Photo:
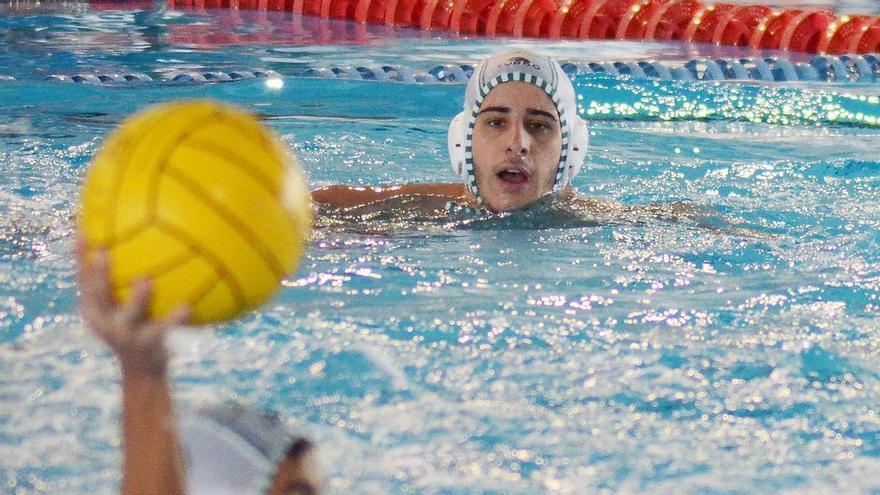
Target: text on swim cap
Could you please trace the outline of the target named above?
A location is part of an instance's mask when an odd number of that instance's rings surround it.
[[[505,62],[505,65],[524,65],[535,69],[540,71],[541,70],[540,66],[539,66],[528,59],[523,57],[512,57]]]

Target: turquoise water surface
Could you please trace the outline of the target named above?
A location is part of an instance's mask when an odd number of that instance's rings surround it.
[[[320,218],[308,256],[271,304],[216,331],[179,332],[171,341],[176,398],[181,409],[232,397],[280,411],[289,424],[317,440],[328,493],[877,493],[880,489],[880,143],[878,86],[852,83],[821,84],[683,83],[584,75],[574,81],[591,128],[590,160],[574,184],[582,194],[634,206],[692,204],[692,213],[631,213],[612,218],[537,208],[504,216],[459,215],[437,220],[374,214],[355,219],[332,216]],[[71,249],[79,183],[107,131],[127,115],[154,102],[193,97],[219,98],[261,114],[300,158],[314,187],[340,182],[360,185],[455,180],[446,155],[446,126],[461,104],[462,84],[411,84],[290,78],[303,65],[397,63],[425,70],[440,63],[472,63],[490,52],[531,45],[566,60],[595,61],[658,58],[673,62],[700,56],[745,54],[734,49],[654,43],[443,40],[436,34],[372,28],[271,16],[260,25],[268,42],[216,46],[180,34],[228,30],[228,14],[169,12],[158,6],[151,12],[77,10],[0,15],[0,391],[0,493],[114,493],[119,482],[118,373],[113,359],[76,314]],[[280,89],[262,79],[212,84],[161,83],[157,75],[180,70],[274,70],[284,83]],[[100,85],[46,82],[46,75],[151,73],[154,83]],[[288,27],[296,19],[310,35],[292,40]]]

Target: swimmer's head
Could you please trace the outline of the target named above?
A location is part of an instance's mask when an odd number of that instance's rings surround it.
[[[523,207],[549,193],[564,190],[580,169],[586,153],[588,138],[586,122],[577,115],[576,97],[571,81],[556,61],[546,56],[520,51],[493,56],[483,61],[474,72],[467,86],[464,103],[464,111],[454,118],[449,129],[449,150],[453,168],[476,199],[492,210],[504,211]]]
[[[274,495],[311,495],[318,492],[320,484],[313,458],[313,445],[308,440],[291,435],[277,415],[255,410],[237,403],[226,404],[202,408],[182,419],[180,433],[186,472],[187,492],[191,494],[232,495],[247,493]]]

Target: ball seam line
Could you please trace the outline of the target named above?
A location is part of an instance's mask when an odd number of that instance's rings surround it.
[[[221,220],[225,223],[245,241],[253,246],[261,259],[279,280],[284,276],[283,264],[279,261],[271,251],[271,247],[265,244],[260,236],[234,215],[225,205],[211,197],[209,193],[194,181],[173,168],[169,166],[164,175],[186,189],[197,198],[206,206],[214,211]]]
[[[119,287],[128,287],[132,285],[139,279],[145,277],[152,279],[158,278],[165,273],[173,270],[183,265],[191,259],[195,253],[189,244],[184,243],[186,250],[182,255],[152,266],[143,273],[123,279],[118,281]],[[116,243],[112,248],[118,248],[122,243]],[[137,233],[138,234],[146,232],[150,227]],[[132,236],[129,240],[136,238],[138,236]]]
[[[188,300],[191,308],[195,310],[198,305],[204,298],[208,294],[219,284],[222,280],[215,270],[214,277],[208,278],[199,286],[194,289],[186,299]]]
[[[159,189],[161,179],[167,168],[169,168],[170,158],[173,154],[175,149],[188,139],[194,133],[207,126],[218,117],[219,113],[216,103],[210,103],[211,109],[208,115],[201,116],[197,119],[192,119],[186,122],[186,125],[180,128],[186,131],[180,132],[165,149],[160,155],[162,158],[150,180],[147,196],[150,198],[151,210],[151,221],[155,222],[158,218],[156,207],[158,203]],[[174,111],[169,113],[174,116]],[[203,123],[196,124],[198,121]]]
[[[159,219],[155,225],[170,235],[177,237],[184,241],[190,248],[194,252],[208,261],[214,268],[216,273],[219,273],[221,279],[228,281],[234,299],[237,305],[236,312],[248,306],[244,291],[230,271],[225,266],[219,256],[197,243],[190,234],[168,222]]]
[[[144,144],[150,141],[146,139],[136,141],[132,144],[133,139],[124,135],[126,134],[120,134],[122,138],[128,145],[124,154],[126,158],[119,170],[109,194],[108,205],[113,205],[114,207],[118,204],[118,200],[126,170],[134,163],[137,152]],[[151,130],[165,127],[160,125],[166,118],[177,117],[169,108],[165,108],[161,111],[157,111],[156,115],[150,115],[143,121],[137,123],[141,126],[145,126]],[[115,212],[112,214],[108,215],[108,244],[114,244],[116,239],[116,234],[115,229],[117,221]],[[148,194],[148,197],[152,199],[150,203],[153,207],[144,222],[149,223],[155,218],[152,214],[155,204],[155,194]],[[155,175],[152,179],[151,183],[156,183],[164,167],[160,162]],[[171,150],[179,144],[179,139],[187,137],[188,133],[171,142]],[[191,120],[184,129],[192,126],[196,119]],[[170,151],[159,155],[167,158]],[[119,132],[125,132],[123,127]],[[113,141],[113,135],[109,140]],[[132,123],[128,120],[123,123],[127,122]]]
[[[240,163],[251,161],[246,159],[232,150],[224,148],[201,138],[191,138],[181,143],[179,147],[186,147],[212,155],[218,159],[228,163],[241,172],[250,177],[269,195],[274,198],[278,196],[278,188],[273,186],[272,181],[263,174],[252,167],[245,167],[239,166]]]

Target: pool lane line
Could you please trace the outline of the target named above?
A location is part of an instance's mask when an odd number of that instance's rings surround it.
[[[672,63],[653,61],[585,62],[563,62],[562,67],[571,76],[599,73],[613,76],[686,81],[750,81],[773,82],[815,82],[880,83],[880,54],[849,54],[837,56],[823,55],[814,57],[807,62],[794,62],[782,57],[706,58],[693,59],[682,63]],[[186,85],[231,82],[261,78],[281,78],[285,77],[382,81],[408,83],[466,83],[474,69],[470,64],[441,65],[425,70],[399,65],[367,64],[363,65],[313,66],[300,67],[284,74],[271,70],[197,71],[177,71],[148,74],[144,73],[55,74],[45,77],[44,81],[116,86],[121,85],[170,84]],[[0,82],[15,78],[0,76]]]

